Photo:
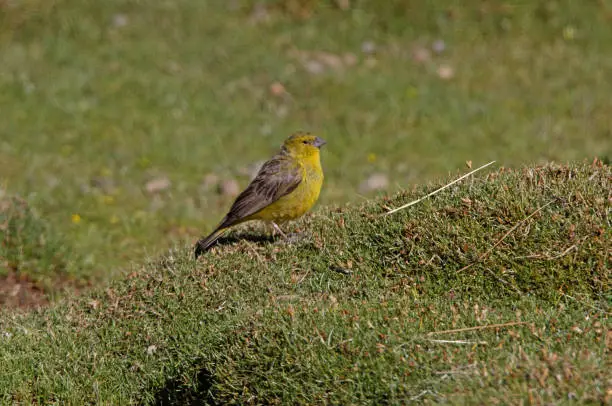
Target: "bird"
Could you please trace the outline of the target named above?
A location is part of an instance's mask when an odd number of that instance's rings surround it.
[[[286,237],[278,224],[298,218],[311,209],[318,199],[323,182],[324,176],[320,160],[320,148],[326,144],[325,140],[308,132],[298,131],[287,138],[278,153],[262,165],[256,176],[233,203],[229,211],[210,235],[199,240],[195,246],[195,255],[196,259],[210,248],[224,232],[231,227],[250,220],[259,220],[270,223],[279,234]]]

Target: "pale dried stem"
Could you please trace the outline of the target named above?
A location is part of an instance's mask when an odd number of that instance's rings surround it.
[[[397,208],[388,211],[383,215],[389,215],[409,207],[414,205],[436,194],[458,182],[478,171],[486,167],[491,165],[497,161],[492,161],[466,174],[444,186],[439,188],[425,196],[419,199],[415,200]]]
[[[530,323],[517,321],[518,322],[512,322],[497,324],[493,324],[463,328],[430,332],[426,334],[428,336],[440,334],[451,334],[463,332],[481,330],[485,329],[498,328],[508,327],[520,325],[525,325]]]

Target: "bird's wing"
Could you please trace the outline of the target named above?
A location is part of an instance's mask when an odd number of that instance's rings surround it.
[[[263,165],[256,176],[249,185],[237,198],[226,217],[222,222],[222,227],[228,227],[244,218],[256,213],[280,198],[290,193],[299,185],[302,180],[301,172],[299,168],[299,164],[284,155],[277,155]]]

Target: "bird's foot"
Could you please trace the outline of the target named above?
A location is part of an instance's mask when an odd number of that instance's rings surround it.
[[[303,240],[304,238],[304,234],[302,233],[291,233],[287,235],[286,234],[285,241],[288,244],[292,244],[297,243]]]

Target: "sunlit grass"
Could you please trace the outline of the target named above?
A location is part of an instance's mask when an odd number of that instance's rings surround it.
[[[611,85],[607,74],[612,68],[609,54],[612,44],[605,3],[591,2],[577,6],[573,1],[529,2],[471,2],[458,6],[425,1],[351,2],[348,10],[336,1],[302,2],[279,7],[279,2],[205,2],[189,0],[143,4],[129,1],[84,2],[66,0],[51,2],[9,2],[2,6],[1,40],[0,97],[3,118],[0,122],[0,180],[10,192],[24,196],[60,234],[65,234],[91,266],[82,269],[93,277],[112,278],[146,255],[154,256],[174,241],[191,241],[211,230],[233,199],[202,183],[207,174],[248,183],[250,165],[269,157],[288,133],[302,128],[318,132],[329,142],[322,158],[327,177],[320,204],[338,204],[374,195],[363,181],[376,174],[387,192],[412,187],[461,169],[467,159],[480,164],[494,159],[504,166],[611,156]],[[171,183],[166,189],[149,194],[146,183],[165,176]]]

